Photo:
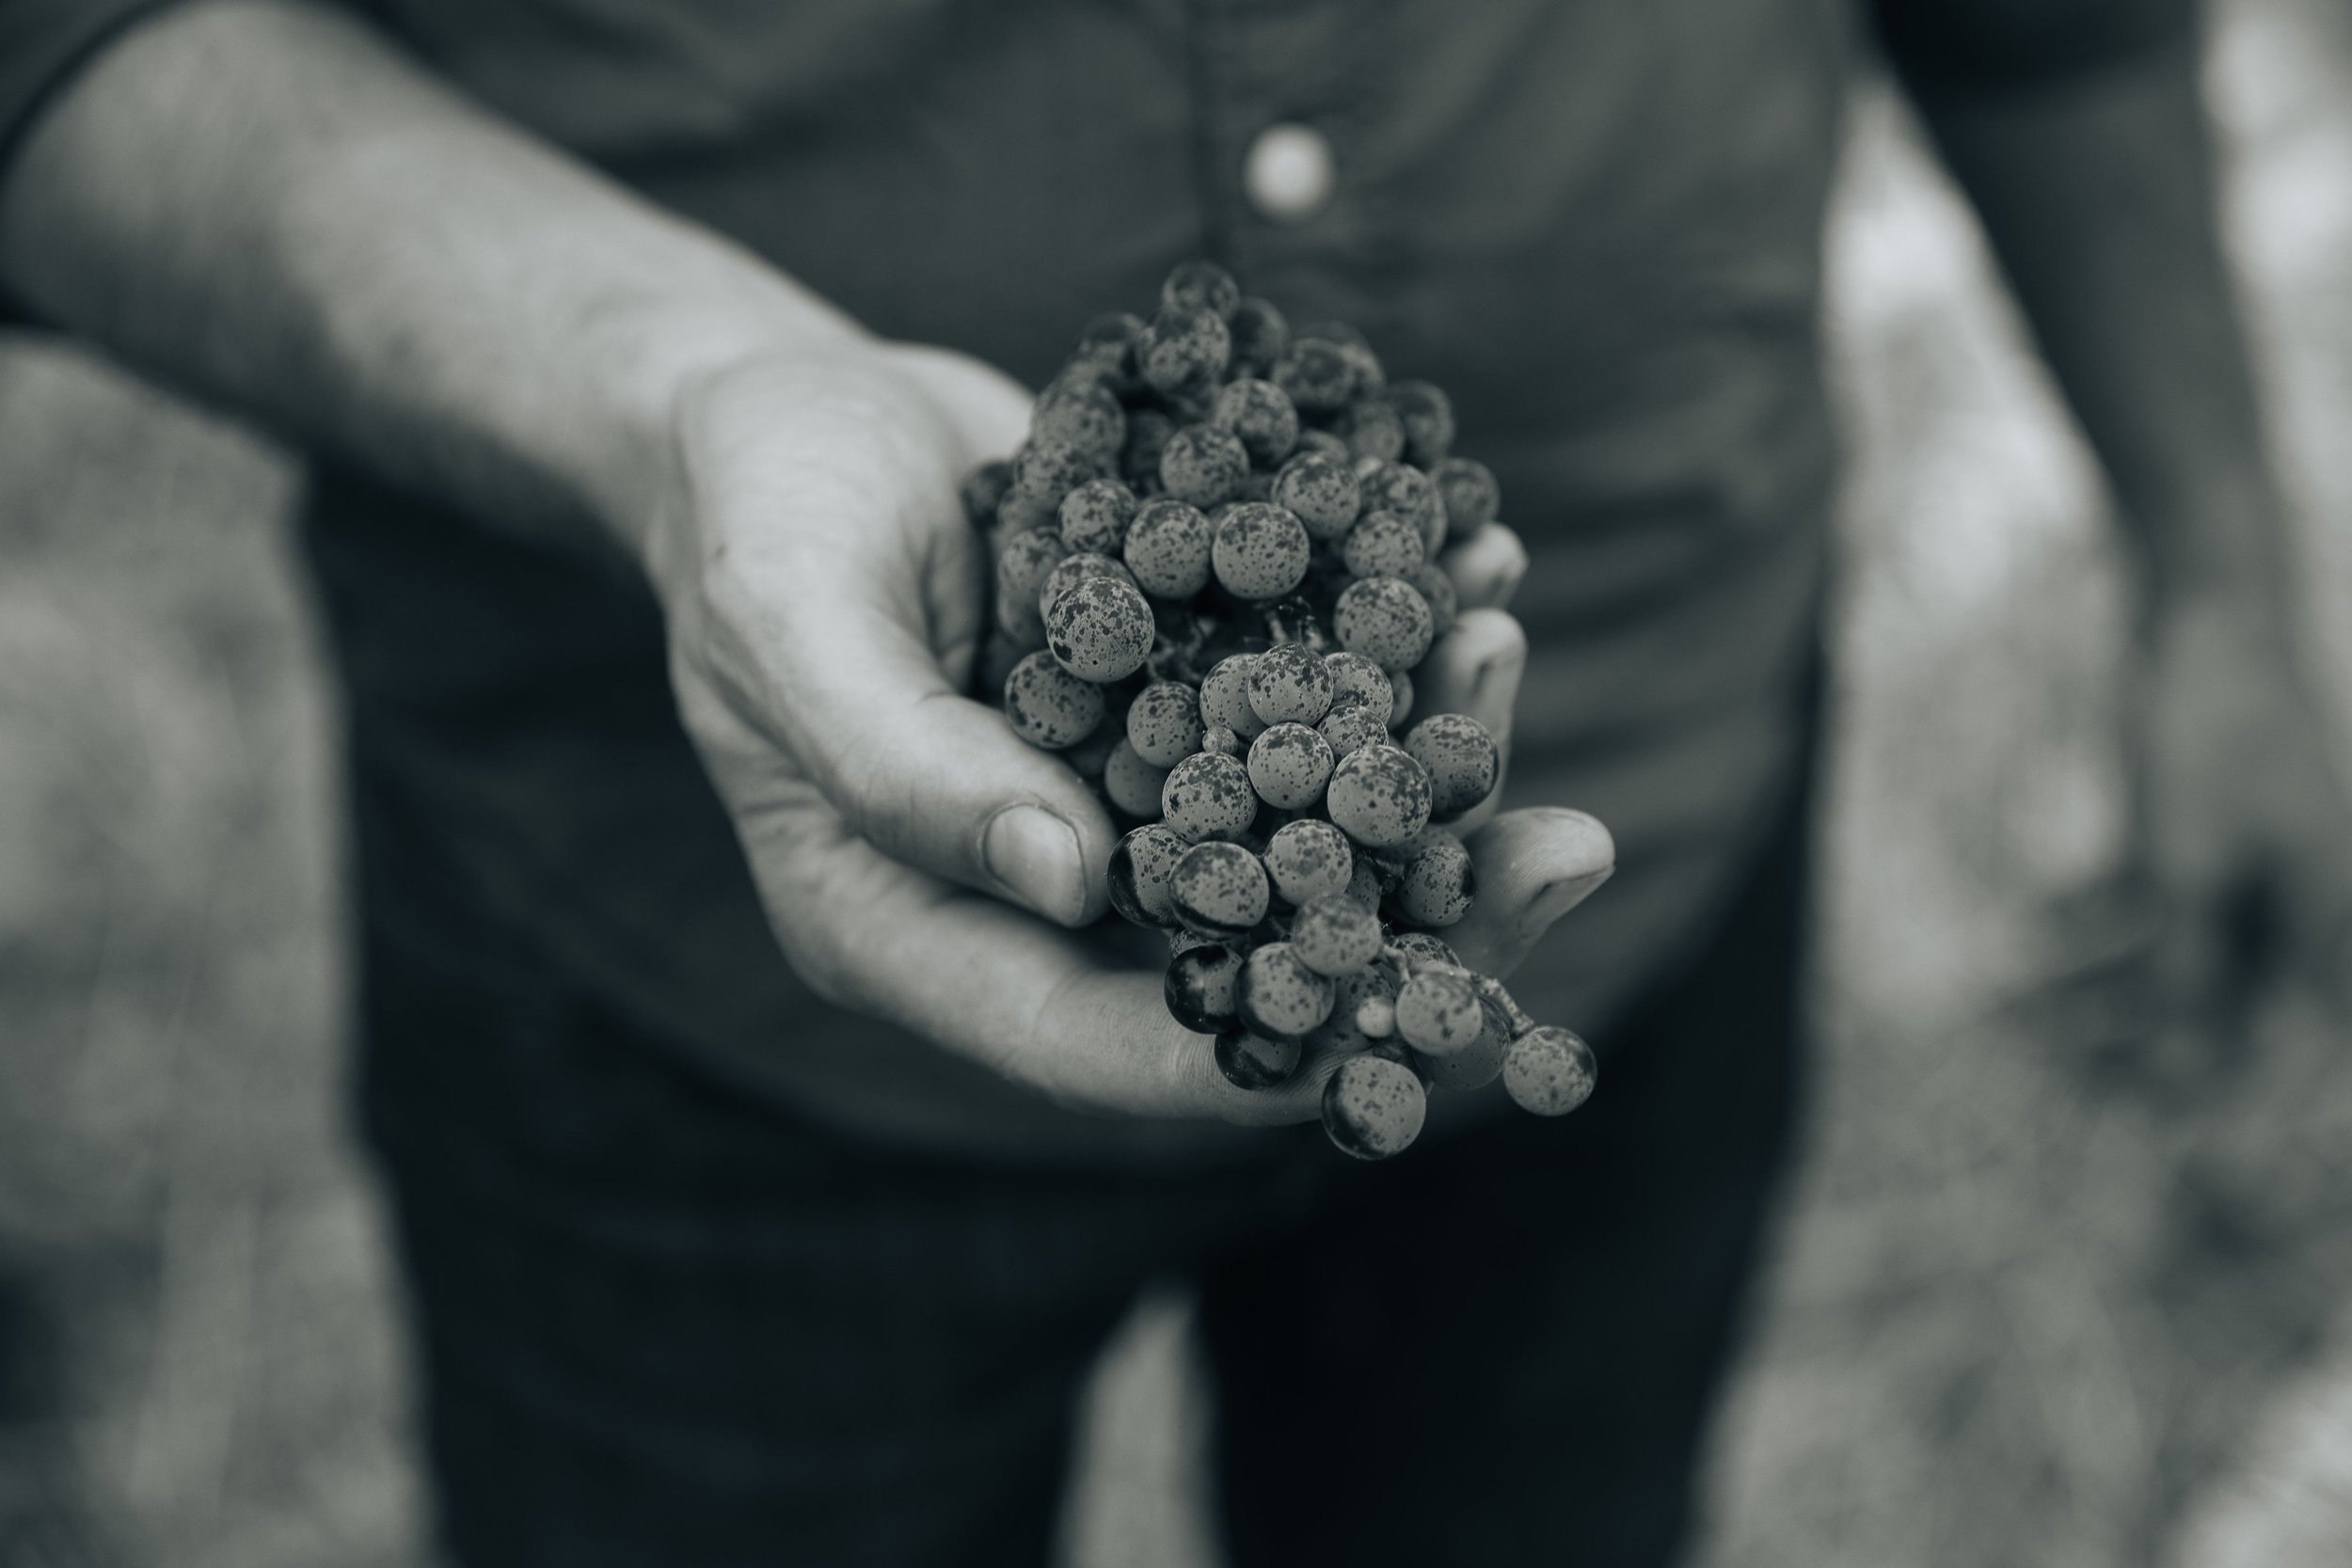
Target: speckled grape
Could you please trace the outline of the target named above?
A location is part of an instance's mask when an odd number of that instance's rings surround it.
[[[1311,726],[1288,721],[1271,725],[1251,743],[1247,762],[1248,776],[1259,797],[1270,805],[1292,811],[1306,810],[1322,798],[1335,764],[1332,748]]]
[[[1164,393],[1180,393],[1212,385],[1224,371],[1231,353],[1231,336],[1223,317],[1216,311],[1188,307],[1164,308],[1150,322],[1138,350],[1138,366],[1144,381]]]
[[[1118,456],[1126,437],[1126,415],[1117,396],[1095,373],[1082,377],[1066,377],[1047,388],[1039,398],[1030,426],[1033,441],[1060,444],[1104,464]]]
[[[1331,979],[1305,963],[1290,942],[1278,941],[1258,945],[1245,959],[1237,988],[1238,1009],[1244,1024],[1268,1037],[1298,1039],[1324,1022],[1332,1012],[1335,992]]]
[[[1247,757],[1247,743],[1232,728],[1222,726],[1204,728],[1200,744],[1201,751],[1230,757],[1239,760]]]
[[[1348,571],[1360,578],[1406,577],[1425,562],[1424,542],[1419,525],[1392,511],[1367,511],[1349,531],[1342,546],[1342,559]]]
[[[1362,746],[1336,763],[1326,794],[1330,819],[1359,844],[1375,848],[1402,844],[1425,827],[1431,803],[1426,771],[1401,749],[1384,744]]]
[[[1102,478],[1089,481],[1065,497],[1058,511],[1059,531],[1064,547],[1073,553],[1119,554],[1138,505],[1133,492],[1117,479]]]
[[[1179,262],[1164,279],[1160,295],[1163,308],[1172,310],[1208,310],[1222,318],[1232,317],[1241,299],[1240,288],[1229,271],[1215,261],[1198,259]]]
[[[1153,682],[1137,694],[1128,708],[1125,722],[1126,736],[1141,761],[1157,768],[1169,768],[1200,750],[1202,729],[1197,694],[1192,688],[1174,682]]]
[[[1388,1159],[1405,1151],[1419,1135],[1426,1115],[1426,1092],[1411,1067],[1367,1052],[1344,1059],[1326,1085],[1322,1100],[1322,1122],[1329,1140],[1345,1153],[1365,1160]]]
[[[1304,415],[1334,414],[1346,406],[1358,394],[1359,384],[1358,369],[1341,346],[1325,340],[1297,337],[1288,344],[1272,368],[1271,376]]]
[[[1024,657],[1008,677],[1004,689],[1004,710],[1015,732],[1031,744],[1057,751],[1073,746],[1094,733],[1104,713],[1104,700],[1100,688],[1067,672],[1049,653],[1040,652]]]
[[[1150,606],[1138,590],[1125,578],[1123,566],[1119,577],[1091,576],[1060,593],[1052,601],[1045,617],[1048,648],[1070,673],[1095,682],[1118,681],[1142,668],[1153,647],[1154,625]]]
[[[1215,1035],[1237,1023],[1236,983],[1244,956],[1232,948],[1216,944],[1191,946],[1176,955],[1167,968],[1163,993],[1170,1015],[1184,1027],[1197,1033]]]
[[[1162,825],[1152,822],[1129,832],[1114,848],[1109,863],[1107,880],[1111,903],[1122,917],[1136,924],[1157,927],[1169,925],[1175,918],[1170,883],[1174,868],[1188,846]]]
[[[1475,890],[1475,874],[1470,855],[1460,841],[1450,834],[1441,834],[1425,843],[1406,869],[1396,894],[1398,908],[1405,919],[1419,927],[1441,928],[1455,924],[1470,911]],[[1116,752],[1111,765],[1117,767]]]
[[[1490,468],[1473,459],[1450,457],[1437,465],[1431,475],[1445,514],[1449,538],[1463,540],[1498,516],[1500,499],[1499,486]]]
[[[1249,471],[1248,456],[1239,438],[1230,432],[1200,423],[1183,427],[1169,438],[1160,456],[1160,480],[1168,495],[1206,510],[1236,498]]]
[[[1434,625],[1430,608],[1420,593],[1403,578],[1373,578],[1353,582],[1340,596],[1333,613],[1334,630],[1343,648],[1367,656],[1391,671],[1408,670],[1426,657],[1433,639]]]
[[[1553,1117],[1572,1112],[1589,1097],[1597,1084],[1597,1058],[1584,1039],[1565,1028],[1538,1026],[1515,1038],[1504,1053],[1502,1074],[1508,1096],[1523,1109],[1539,1116]]]
[[[1168,827],[1189,843],[1228,839],[1248,830],[1255,819],[1260,805],[1244,762],[1220,753],[1204,752],[1184,759],[1170,770],[1161,792],[1162,817]]]
[[[1129,740],[1122,736],[1119,739],[1106,758],[1103,779],[1104,789],[1113,805],[1132,817],[1155,818],[1160,813],[1162,793],[1168,770],[1144,762]]]
[[[1277,894],[1292,906],[1303,906],[1319,898],[1347,891],[1354,868],[1354,850],[1345,834],[1328,822],[1309,818],[1284,824],[1272,834],[1263,857]]]
[[[1233,508],[1216,526],[1213,548],[1213,569],[1217,581],[1237,597],[1251,601],[1273,600],[1289,594],[1305,578],[1312,544],[1298,518],[1286,508],[1271,502],[1247,502]]]
[[[1158,491],[1160,484],[1160,464],[1166,446],[1179,427],[1177,421],[1158,409],[1139,408],[1129,412],[1127,436],[1118,462],[1118,474],[1141,496]]]
[[[1382,942],[1380,925],[1375,912],[1340,892],[1301,906],[1292,926],[1291,942],[1301,961],[1318,973],[1335,977],[1356,973],[1380,953]]]
[[[1442,513],[1436,487],[1426,473],[1400,461],[1380,464],[1360,477],[1364,512],[1393,511],[1422,531],[1425,543],[1433,537],[1442,538]]]
[[[1112,557],[1097,553],[1064,555],[1048,573],[1038,592],[1038,605],[1041,617],[1048,612],[1053,603],[1063,593],[1090,578],[1109,577],[1132,583],[1132,577],[1123,564]]]
[[[1238,301],[1228,321],[1231,346],[1230,367],[1238,373],[1255,376],[1265,376],[1289,341],[1288,321],[1277,308],[1264,299],[1247,296]]]
[[[1172,878],[1173,901],[1180,917],[1192,928],[1219,937],[1246,936],[1264,916],[1271,895],[1264,869],[1255,854],[1238,845],[1221,842],[1196,842],[1180,861]]]
[[[1031,442],[1013,460],[1013,480],[999,503],[998,515],[1006,527],[1016,531],[1041,527],[1057,527],[1057,510],[1064,496],[1101,471],[1097,460],[1060,442]]]
[[[1459,621],[1458,594],[1450,577],[1437,563],[1426,561],[1417,563],[1401,575],[1422,596],[1430,609],[1433,642],[1446,636]]]
[[[1307,448],[1288,460],[1273,479],[1272,500],[1293,511],[1313,538],[1328,542],[1345,536],[1360,512],[1361,489],[1344,452],[1337,456],[1312,448],[1311,440]]]
[[[1395,461],[1405,453],[1406,433],[1398,412],[1385,396],[1359,400],[1340,420],[1338,428],[1357,460]]]
[[[1252,710],[1267,724],[1288,721],[1312,725],[1328,710],[1336,686],[1325,658],[1299,643],[1278,644],[1256,657],[1248,675],[1247,697]]]
[[[1028,647],[1042,641],[1043,626],[1040,596],[1048,578],[1067,554],[1056,530],[1033,529],[1015,532],[1007,537],[996,562],[997,621],[1004,632]]]
[[[1455,969],[1464,968],[1457,953],[1443,940],[1425,932],[1398,932],[1388,944],[1402,955],[1412,966],[1434,965]]]
[[[1424,768],[1431,781],[1433,817],[1443,819],[1457,816],[1482,803],[1493,790],[1500,769],[1500,752],[1490,735],[1477,720],[1463,714],[1439,714],[1423,719],[1406,733],[1402,748]]]
[[[1286,394],[1270,381],[1246,378],[1231,382],[1218,392],[1211,410],[1210,424],[1233,434],[1241,442],[1253,465],[1269,469],[1287,457],[1296,443],[1299,428],[1298,413]]]
[[[1463,1050],[1474,1043],[1485,1028],[1485,1016],[1475,989],[1467,975],[1432,968],[1417,972],[1406,983],[1396,998],[1397,1031],[1415,1050],[1434,1058]]]
[[[1188,503],[1168,497],[1146,502],[1137,511],[1123,540],[1123,560],[1137,582],[1147,593],[1171,599],[1186,598],[1200,591],[1210,580],[1214,530],[1204,513]]]

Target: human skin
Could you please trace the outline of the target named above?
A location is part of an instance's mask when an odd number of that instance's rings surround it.
[[[819,995],[886,1019],[1064,1107],[1145,1121],[1259,1125],[1313,1118],[1323,1072],[1267,1093],[1235,1090],[1163,1008],[1160,976],[1083,929],[1104,911],[1113,824],[1063,763],[1019,741],[994,710],[961,696],[981,627],[982,561],[955,489],[969,464],[1010,450],[1027,422],[1028,394],[992,368],[944,349],[883,341],[726,239],[667,214],[463,101],[352,19],[294,5],[220,1],[170,11],[117,40],[49,106],[0,179],[0,279],[42,312],[152,375],[457,504],[481,520],[644,574],[663,604],[678,708],[735,824],[784,955]],[[1611,871],[1609,834],[1581,813],[1549,809],[1495,816],[1472,836],[1484,895],[1453,942],[1468,960],[1498,974]],[[1516,539],[1497,526],[1454,548],[1447,562],[1469,611],[1424,673],[1425,708],[1459,707],[1506,736],[1525,644],[1502,603],[1525,562]],[[893,1082],[845,1080],[834,1060],[805,1097],[840,1121],[904,1132]],[[936,1142],[992,1137],[934,1110],[920,1134]],[[802,1062],[790,1040],[776,1041],[774,1077],[788,1089]]]

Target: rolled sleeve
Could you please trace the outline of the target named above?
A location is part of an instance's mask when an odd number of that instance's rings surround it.
[[[2197,0],[1870,0],[1870,8],[1892,65],[1902,78],[1918,90],[1968,92],[2028,87],[2060,80],[2142,55],[2195,35],[2198,17]]]

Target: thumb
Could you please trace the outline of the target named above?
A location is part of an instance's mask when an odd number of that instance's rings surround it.
[[[1504,812],[1466,840],[1476,879],[1476,895],[1464,920],[1441,934],[1470,967],[1499,977],[1507,977],[1551,926],[1601,886],[1614,870],[1614,844],[1607,829],[1592,816],[1564,807],[1539,807]]]

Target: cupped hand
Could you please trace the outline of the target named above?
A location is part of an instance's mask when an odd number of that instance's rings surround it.
[[[1280,1091],[1241,1091],[1218,1077],[1206,1041],[1167,1017],[1158,965],[1139,967],[1105,931],[1086,929],[1105,909],[1104,870],[1118,833],[1092,793],[1060,759],[1019,741],[995,707],[963,695],[983,627],[984,542],[961,515],[958,482],[972,463],[1011,451],[1025,429],[1030,401],[1019,386],[979,363],[944,351],[861,343],[817,355],[750,360],[697,383],[676,413],[674,497],[649,531],[648,568],[668,612],[673,679],[684,721],[735,821],[772,927],[789,962],[822,997],[890,1022],[1064,1105],[1087,1111],[1258,1124],[1311,1118],[1320,1081],[1313,1073]],[[1469,825],[1481,895],[1470,917],[1447,935],[1468,962],[1505,974],[1542,931],[1607,876],[1613,853],[1605,829],[1581,814],[1561,810],[1508,813]],[[1448,563],[1471,608],[1422,670],[1415,712],[1472,711],[1503,738],[1526,651],[1518,625],[1497,607],[1515,579],[1517,543],[1502,530],[1470,540]]]

